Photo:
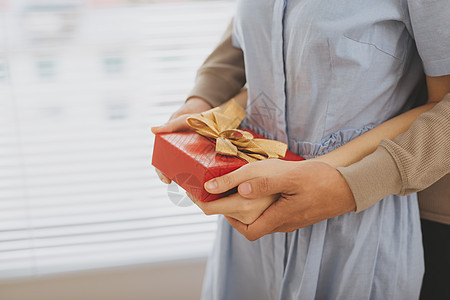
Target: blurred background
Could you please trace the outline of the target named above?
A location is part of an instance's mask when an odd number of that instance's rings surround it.
[[[183,102],[194,81],[196,70],[219,40],[234,12],[234,1],[94,0],[0,0],[0,300],[141,299],[199,299],[205,262],[214,238],[216,218],[204,216],[195,206],[180,203],[168,193],[182,193],[175,188],[160,183],[151,165],[153,138],[149,127],[164,123]]]

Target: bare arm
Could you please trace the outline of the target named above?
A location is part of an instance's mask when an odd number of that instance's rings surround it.
[[[281,193],[282,197],[271,205],[254,223],[247,225],[227,217],[231,225],[249,239],[254,240],[266,234],[277,232],[287,232],[300,228],[352,211],[361,211],[371,206],[386,196],[392,194],[403,194],[425,188],[450,171],[450,160],[448,156],[450,145],[448,141],[450,130],[450,92],[444,97],[445,93],[450,90],[449,77],[428,78],[429,102],[439,101],[431,111],[423,113],[415,120],[417,115],[431,107],[433,103],[388,121],[363,135],[358,139],[320,158],[303,162],[291,168],[285,161],[269,160],[247,165],[223,177],[228,176],[227,180],[215,178],[219,191],[238,185],[239,194],[246,199],[258,199],[269,194]],[[394,137],[406,128],[409,128],[393,141],[384,139],[375,152],[364,157],[365,153],[373,151],[381,137]],[[337,169],[324,162],[334,160],[335,165],[348,164],[358,159],[358,155],[364,159],[349,166]],[[276,172],[278,168],[285,172]]]
[[[427,85],[429,96],[427,104],[420,106],[387,121],[374,128],[335,150],[313,160],[325,162],[334,167],[343,167],[348,166],[360,160],[375,151],[381,140],[385,138],[392,140],[400,134],[406,131],[416,119],[421,114],[433,108],[446,94],[450,92],[450,75],[439,77],[427,77]]]

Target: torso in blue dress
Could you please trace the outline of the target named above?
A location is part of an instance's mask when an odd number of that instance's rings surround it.
[[[404,1],[396,0],[345,1],[319,0],[238,0],[232,43],[244,51],[249,99],[246,118],[242,125],[267,137],[288,143],[290,150],[308,158],[325,154],[410,107],[423,98],[423,72],[408,22],[409,18]],[[415,194],[406,197],[390,196],[362,213],[350,213],[289,233],[278,233],[266,236],[255,242],[249,242],[229,225],[224,219],[220,219],[218,233],[205,278],[203,299],[418,299],[423,272],[423,263],[419,216]]]

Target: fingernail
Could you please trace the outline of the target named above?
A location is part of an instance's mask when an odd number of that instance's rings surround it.
[[[170,183],[168,179],[164,178],[162,180],[165,184],[169,184]]]
[[[248,183],[244,183],[240,185],[239,190],[242,194],[246,195],[251,193],[252,189],[251,190],[251,185]]]
[[[212,180],[211,180],[205,183],[205,188],[211,190],[217,189],[218,185],[216,180],[214,179]]]

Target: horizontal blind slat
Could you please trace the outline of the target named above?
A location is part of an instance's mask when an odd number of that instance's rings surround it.
[[[48,29],[50,25],[38,21],[53,11],[27,9],[22,13],[6,13],[0,28],[0,67],[3,61],[8,65],[8,79],[4,80],[0,69],[0,279],[10,278],[183,258],[206,256],[212,245],[217,218],[204,216],[196,206],[178,207],[170,201],[167,186],[161,183],[150,165],[153,140],[150,127],[164,123],[183,102],[194,82],[196,70],[217,43],[233,12],[233,1],[191,1],[182,3],[134,5],[111,8],[73,7],[70,12],[77,16],[76,30],[62,34]],[[22,9],[19,4],[12,9]],[[180,189],[178,197],[184,197]]]

